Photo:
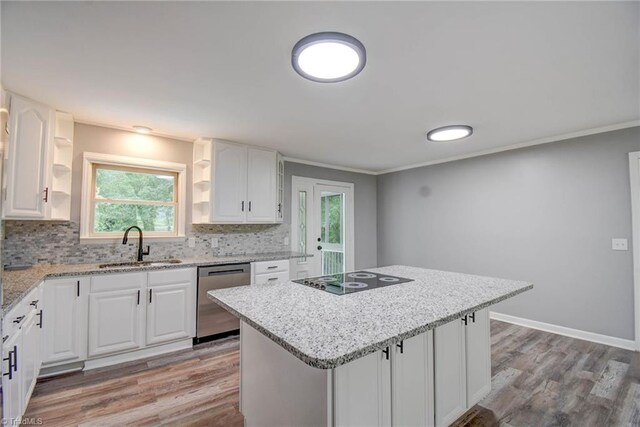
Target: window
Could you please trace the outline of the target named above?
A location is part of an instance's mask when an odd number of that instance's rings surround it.
[[[184,177],[187,165],[89,153],[85,153],[83,188],[82,238],[119,238],[128,227],[136,225],[144,231],[146,237],[176,237],[184,235]]]

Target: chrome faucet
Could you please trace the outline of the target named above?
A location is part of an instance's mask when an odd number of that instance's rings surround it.
[[[125,232],[122,243],[123,245],[127,243],[130,230],[135,229],[139,232],[139,238],[137,256],[137,261],[142,263],[144,255],[150,255],[150,246],[146,246],[146,252],[143,248],[143,233],[139,226],[130,226]]]

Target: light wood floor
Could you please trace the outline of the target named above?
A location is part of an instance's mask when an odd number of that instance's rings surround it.
[[[496,321],[491,321],[493,391],[458,421],[455,426],[640,426],[640,354],[610,347],[533,330]],[[239,354],[237,338],[228,338],[220,342],[199,346],[193,350],[97,370],[77,373],[39,381],[25,415],[29,418],[41,418],[45,426],[88,425],[161,425],[242,426],[242,417],[238,411],[238,374]]]

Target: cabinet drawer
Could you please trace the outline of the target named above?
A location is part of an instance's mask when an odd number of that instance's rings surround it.
[[[91,286],[90,293],[142,288],[145,284],[146,280],[146,272],[138,272],[136,273],[114,274],[107,274],[95,276],[92,276],[91,281]]]
[[[26,303],[26,299],[23,298],[17,305],[4,315],[2,321],[2,333],[3,337],[8,335],[12,335],[24,322],[29,311],[28,309],[29,305]]]
[[[279,260],[275,261],[258,262],[254,263],[254,269],[255,275],[263,274],[268,273],[272,273],[285,271],[289,272],[289,260]]]
[[[195,278],[195,268],[184,268],[180,269],[167,269],[156,271],[152,271],[148,273],[148,283],[150,286],[165,285],[189,282],[193,282]]]
[[[254,284],[258,285],[263,284],[289,282],[289,274],[288,270],[283,272],[272,273],[262,274],[257,274],[255,277]]]

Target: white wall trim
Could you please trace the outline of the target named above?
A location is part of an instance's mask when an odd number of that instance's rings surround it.
[[[640,257],[640,253],[636,254],[636,248],[640,248],[640,152],[631,152],[629,155],[629,163],[632,217],[632,248],[633,266],[634,288],[634,303],[635,323],[634,322],[636,350],[640,351]]]
[[[495,312],[491,311],[490,316],[491,319],[505,322],[529,328],[583,340],[611,346],[628,350],[637,350],[635,341],[575,329],[556,325],[527,319]]]
[[[482,150],[477,152],[430,161],[418,163],[400,167],[387,169],[376,172],[375,174],[379,175],[406,170],[427,166],[444,163],[476,157],[538,145],[550,143],[607,132],[619,130],[633,127],[640,126],[640,120],[631,121],[589,129],[550,137],[538,139],[526,142],[518,143],[486,150]]]
[[[333,165],[325,163],[318,162],[312,161],[296,158],[284,156],[283,159],[286,162],[290,162],[303,164],[313,166],[338,170],[357,173],[372,175],[378,175],[381,173],[379,172],[363,169],[353,168]]]

